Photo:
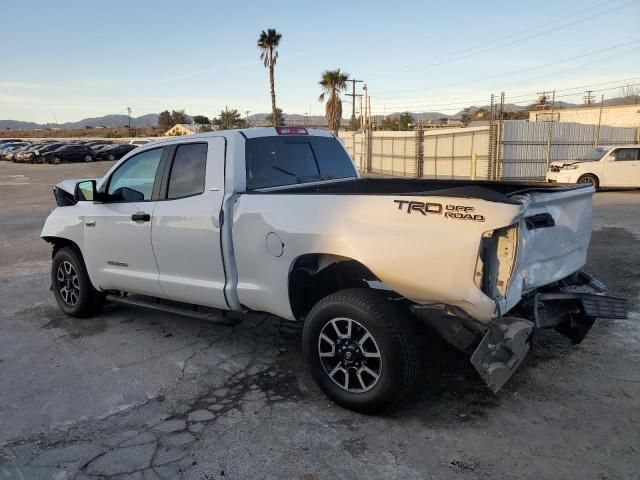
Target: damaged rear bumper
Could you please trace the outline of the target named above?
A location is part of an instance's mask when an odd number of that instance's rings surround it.
[[[488,325],[486,332],[472,356],[471,362],[492,391],[497,392],[515,372],[530,349],[531,337],[536,330],[554,329],[559,333],[567,337],[574,343],[580,343],[586,335],[597,318],[623,319],[627,316],[626,300],[604,295],[605,285],[582,272],[577,273],[560,281],[552,287],[547,287],[532,293],[510,312],[511,316],[498,318]]]

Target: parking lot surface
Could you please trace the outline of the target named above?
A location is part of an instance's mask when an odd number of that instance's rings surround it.
[[[50,246],[38,238],[44,219],[55,204],[50,188],[63,178],[96,178],[112,165],[108,162],[61,165],[23,165],[0,161],[0,479],[173,478],[204,479],[288,478],[310,480],[350,478],[455,479],[459,478],[640,479],[640,192],[602,192],[595,195],[595,217],[588,271],[608,284],[610,294],[629,299],[630,315],[626,321],[598,321],[582,344],[575,346],[551,331],[537,336],[533,350],[513,379],[496,395],[488,391],[465,357],[435,338],[422,338],[423,371],[415,391],[389,412],[376,416],[359,415],[332,404],[320,393],[305,370],[296,332],[285,334],[278,319],[253,315],[234,329],[160,313],[109,305],[97,319],[71,319],[60,313],[49,290]]]

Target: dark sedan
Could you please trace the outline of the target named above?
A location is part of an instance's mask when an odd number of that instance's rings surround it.
[[[75,144],[67,144],[53,150],[48,151],[42,154],[42,158],[44,159],[44,163],[60,164],[61,163],[88,162],[95,160],[95,154],[93,150],[85,145]]]
[[[97,161],[101,161],[110,160],[108,161],[118,160],[129,152],[137,147],[136,145],[126,144],[117,144],[110,147],[104,148],[95,153]]]
[[[62,142],[53,142],[51,143],[43,143],[38,145],[26,152],[21,155],[19,159],[22,163],[46,163],[45,153],[53,151],[58,149],[66,144]]]

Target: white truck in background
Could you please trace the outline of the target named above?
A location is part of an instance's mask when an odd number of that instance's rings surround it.
[[[597,317],[623,318],[626,314],[625,301],[603,295],[605,286],[583,273],[591,231],[593,187],[470,181],[448,181],[360,178],[342,144],[329,132],[293,127],[278,127],[214,132],[164,139],[141,146],[118,162],[100,180],[68,180],[54,188],[59,207],[48,217],[40,236],[53,245],[52,288],[59,307],[70,316],[86,317],[96,314],[106,301],[159,309],[223,323],[237,323],[245,312],[265,312],[295,322],[304,322],[302,340],[306,361],[320,388],[337,403],[358,411],[373,411],[392,403],[409,390],[415,381],[419,356],[413,331],[426,325],[462,351],[470,353],[472,363],[494,392],[510,378],[528,351],[530,337],[536,329],[554,328],[579,343]]]

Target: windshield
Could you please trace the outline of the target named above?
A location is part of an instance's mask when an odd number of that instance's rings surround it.
[[[309,136],[275,136],[247,139],[245,150],[246,154],[247,186],[248,190],[343,178],[351,178],[356,177],[356,172],[352,161],[336,138]]]
[[[610,149],[601,147],[596,147],[598,148],[594,148],[583,156],[580,160],[587,161],[597,161],[601,159],[607,152]]]

